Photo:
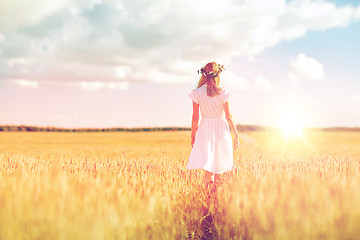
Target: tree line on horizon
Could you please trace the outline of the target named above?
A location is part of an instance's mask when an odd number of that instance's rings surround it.
[[[130,128],[123,128],[119,127],[111,128],[71,128],[49,127],[29,126],[25,125],[0,125],[0,132],[61,132],[136,132],[159,131],[189,131],[192,129],[188,127],[152,127]],[[245,125],[240,124],[236,125],[238,132],[262,131],[269,130],[275,130],[271,127],[267,127],[256,125]],[[360,127],[332,127],[328,128],[313,128],[316,129],[326,131],[360,131]]]
[[[123,128],[119,127],[111,128],[71,128],[49,127],[29,126],[27,125],[0,125],[0,131],[7,132],[135,132],[158,131],[189,131],[192,129],[189,127],[151,127],[129,128]],[[260,126],[254,125],[237,125],[237,129],[241,132],[250,131],[263,131],[268,128]]]
[[[0,126],[0,131],[15,132],[129,132],[152,131],[185,131],[190,129],[191,128],[179,127],[154,127],[132,128],[72,128],[50,127],[40,127],[36,126],[18,125],[3,125],[5,126]]]

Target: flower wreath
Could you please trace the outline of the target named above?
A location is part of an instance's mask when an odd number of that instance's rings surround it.
[[[198,70],[198,74],[200,74],[200,72],[203,76],[207,77],[211,77],[214,78],[218,76],[223,70],[225,70],[224,66],[219,64],[218,65],[218,71],[216,72],[214,71],[206,72],[204,68],[200,68],[202,69]]]

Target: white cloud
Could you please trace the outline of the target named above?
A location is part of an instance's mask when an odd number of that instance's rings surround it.
[[[233,72],[230,70],[226,70],[222,73],[221,74],[221,83],[224,87],[232,89],[245,90],[249,90],[250,88],[250,84],[248,80],[243,77],[239,76],[238,76]]]
[[[292,1],[290,4],[292,11],[296,12],[306,25],[311,23],[310,29],[323,29],[348,25],[351,20],[352,20],[355,9],[348,6],[342,7],[337,7],[335,4],[323,1]]]
[[[33,62],[28,58],[21,57],[17,58],[13,58],[7,61],[7,66],[10,67],[14,67],[19,65],[26,66],[24,65],[29,65]]]
[[[351,97],[352,101],[359,102],[360,102],[360,93],[356,95]]]
[[[275,87],[271,85],[270,81],[268,79],[261,75],[258,75],[255,79],[255,84],[258,89],[262,91],[269,91],[275,89]]]
[[[0,30],[10,31],[19,27],[25,25],[35,24],[42,20],[51,14],[61,10],[69,4],[76,1],[68,0],[52,1],[50,5],[47,1],[37,0],[24,0],[22,1],[7,1],[1,3],[0,12]]]
[[[5,35],[0,32],[0,44],[3,40],[4,42],[5,36]],[[0,56],[3,51],[0,47]]]
[[[7,1],[1,3],[0,12],[0,30],[4,30],[9,31],[23,25],[27,25],[36,23],[40,21],[44,18],[51,14],[64,8],[71,0],[52,1],[51,3],[40,0],[25,0],[21,1],[15,0],[13,1]]]
[[[119,66],[117,67],[116,68],[116,76],[121,79],[123,79],[127,77],[131,71],[131,68],[126,66]]]
[[[37,81],[33,81],[25,79],[14,79],[12,80],[8,80],[8,82],[14,85],[25,88],[37,88],[39,84],[38,83]]]
[[[84,90],[95,91],[101,89],[120,90],[127,90],[128,88],[128,82],[109,82],[91,81],[93,82],[87,81],[82,81],[78,82],[74,82],[66,84],[66,85],[80,88]]]
[[[162,0],[138,1],[129,0],[115,1],[97,1],[67,0],[49,4],[39,0],[26,0],[21,2],[17,1],[8,1],[0,8],[0,31],[7,38],[0,36],[0,60],[8,63],[0,73],[0,78],[22,78],[40,81],[78,81],[92,82],[96,81],[113,82],[117,80],[130,81],[144,81],[158,83],[185,83],[191,81],[194,72],[206,61],[222,58],[229,63],[234,56],[246,56],[250,58],[273,46],[285,41],[289,41],[306,35],[309,30],[322,30],[337,27],[342,27],[359,18],[360,7],[339,7],[334,4],[323,1],[289,1],[279,0],[268,2],[260,0],[224,1]],[[249,89],[247,81],[237,76],[230,81],[239,89]],[[25,59],[20,62],[13,59]]]
[[[358,6],[355,13],[355,19],[358,20],[360,19],[360,6]]]
[[[303,53],[297,55],[297,57],[290,62],[290,72],[289,74],[291,79],[297,80],[298,79],[303,79],[320,80],[324,79],[325,75],[323,64],[314,59],[310,57],[308,57]]]

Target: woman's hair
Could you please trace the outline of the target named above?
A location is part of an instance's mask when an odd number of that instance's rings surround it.
[[[201,72],[201,76],[198,84],[198,88],[202,86],[206,83],[207,85],[207,95],[210,96],[215,96],[220,94],[221,87],[219,86],[220,82],[220,75],[219,77],[220,72],[224,70],[224,69],[223,65],[218,64],[214,62],[211,62],[207,64],[200,70],[197,72]]]

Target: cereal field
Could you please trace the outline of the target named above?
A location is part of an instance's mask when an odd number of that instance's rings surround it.
[[[350,132],[327,132],[313,131],[304,133],[304,138],[284,140],[282,135],[276,132],[263,132],[241,133],[241,147],[235,151],[233,171],[222,176],[222,183],[215,186],[205,186],[202,173],[198,170],[184,170],[191,150],[189,132],[90,133],[80,133],[0,132],[0,239],[212,239],[358,239],[360,235],[360,133]]]

